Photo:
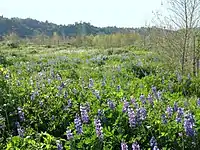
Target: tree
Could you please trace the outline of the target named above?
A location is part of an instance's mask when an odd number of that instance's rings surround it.
[[[168,12],[167,16],[164,17],[157,13],[157,18],[161,24],[160,25],[159,27],[163,30],[161,46],[165,51],[168,50],[166,53],[170,54],[169,57],[173,56],[178,57],[178,61],[180,62],[181,66],[181,70],[182,74],[185,74],[185,69],[186,63],[189,65],[188,63],[192,62],[192,59],[195,59],[190,57],[192,52],[196,53],[195,49],[194,48],[194,42],[195,42],[194,38],[196,35],[196,30],[199,25],[200,17],[200,11],[199,13],[200,5],[200,0],[168,0],[167,7]],[[195,56],[194,53],[193,56]],[[168,49],[170,48],[171,50]]]

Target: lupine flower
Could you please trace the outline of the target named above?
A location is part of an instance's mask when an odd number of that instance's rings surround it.
[[[17,109],[18,111],[18,115],[21,122],[25,121],[24,112],[23,112],[21,107],[18,107]]]
[[[146,104],[146,100],[144,95],[142,94],[141,93],[140,99],[142,103],[142,104]]]
[[[185,115],[184,124],[185,131],[187,136],[194,136],[195,135],[194,124],[194,119],[192,114],[190,113]]]
[[[200,107],[200,98],[198,98],[197,101],[197,106]]]
[[[128,108],[128,112],[129,122],[130,127],[135,127],[137,123],[137,120],[134,112],[132,108]]]
[[[121,145],[121,150],[128,150],[128,145],[124,142],[122,142]]]
[[[97,137],[101,139],[102,141],[103,137],[103,129],[101,125],[101,121],[98,119],[94,119],[94,123]]]
[[[73,139],[73,134],[69,128],[66,132],[67,139],[69,140]]]
[[[68,95],[67,91],[65,91],[64,96],[65,100],[68,96]]]
[[[102,82],[102,86],[104,87],[106,85],[106,81],[104,79]]]
[[[136,112],[137,116],[136,114],[137,122],[137,123],[141,124],[141,121],[145,120],[146,118],[147,113],[145,108],[142,107],[142,108],[137,109],[137,114]]]
[[[30,97],[31,100],[34,100],[36,96],[36,94],[37,93],[33,92]]]
[[[121,87],[119,84],[117,87],[117,91],[120,91]]]
[[[184,108],[178,108],[177,113],[176,120],[179,124],[180,123],[182,118],[184,114]]]
[[[153,136],[150,141],[150,145],[152,148],[156,146],[157,146],[157,142],[154,136]]]
[[[127,112],[129,104],[129,102],[125,101],[124,100],[123,110],[121,111],[126,112]]]
[[[173,109],[169,106],[168,105],[166,112],[167,113],[169,117],[171,117],[173,113]]]
[[[90,104],[87,102],[86,101],[85,107],[88,113],[90,110]]]
[[[108,103],[107,101],[109,107],[111,108],[109,109],[113,109],[111,110],[115,109],[115,105],[113,101],[109,100],[108,99]]]
[[[175,113],[178,109],[178,107],[177,102],[174,102],[174,108],[173,109]]]
[[[21,127],[19,122],[16,122],[15,124],[17,128],[17,134],[21,137],[25,136],[24,135],[24,129],[21,128],[23,127]]]
[[[63,150],[63,146],[61,142],[58,140],[56,141],[57,145],[57,150]]]
[[[150,94],[149,94],[147,98],[147,99],[151,105],[154,105],[153,98]]]
[[[130,100],[133,105],[135,105],[136,101],[135,98],[131,98],[131,100]]]
[[[98,110],[97,116],[99,117],[99,118],[103,116],[103,110],[99,109]]]
[[[152,93],[153,93],[155,98],[158,99],[158,95],[157,90],[155,86],[152,86]]]
[[[92,78],[90,78],[89,81],[89,88],[92,88],[94,86],[94,82]]]
[[[138,143],[136,142],[132,144],[132,150],[140,150],[140,147]]]
[[[162,117],[162,122],[163,124],[167,124],[167,122],[166,115],[164,114],[162,114],[161,119]]]
[[[82,134],[83,132],[81,120],[78,114],[77,114],[74,120],[74,122],[77,134]]]
[[[80,106],[81,118],[83,122],[84,123],[88,123],[89,122],[89,118],[88,113],[86,107]]]
[[[157,92],[158,100],[161,100],[162,96],[162,92],[160,91]]]
[[[159,150],[159,149],[156,145],[155,147],[154,145],[153,150]]]
[[[72,107],[72,102],[70,98],[68,101],[68,103],[67,107],[70,108]]]

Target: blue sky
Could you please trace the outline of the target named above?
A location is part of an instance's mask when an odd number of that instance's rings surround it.
[[[47,20],[54,23],[61,24],[71,24],[82,21],[89,22],[96,26],[107,26],[130,27],[136,27],[145,26],[145,22],[150,23],[153,16],[152,11],[160,8],[161,0],[1,0],[0,7],[0,15],[4,15],[2,16],[11,18],[9,17],[31,18],[43,21]]]

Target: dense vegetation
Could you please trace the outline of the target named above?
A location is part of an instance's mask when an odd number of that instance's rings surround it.
[[[155,15],[160,24],[155,27],[134,29],[111,27],[101,28],[95,27],[87,23],[77,23],[68,26],[39,21],[31,19],[8,18],[0,17],[0,113],[0,149],[13,150],[37,150],[44,149],[49,150],[56,149],[61,150],[65,149],[75,150],[79,149],[90,150],[129,150],[151,149],[156,150],[181,149],[186,150],[199,149],[200,137],[200,40],[199,26],[200,16],[199,10],[200,6],[200,0],[169,0],[167,7],[171,12],[169,16]]]
[[[18,149],[22,150],[35,149],[92,149],[96,150],[103,149],[132,149],[150,149],[198,149],[200,140],[199,130],[200,124],[200,100],[197,98],[200,96],[199,85],[200,77],[184,76],[177,71],[173,69],[168,70],[163,60],[155,53],[144,49],[133,47],[127,47],[107,49],[101,49],[89,48],[85,49],[62,46],[48,48],[44,46],[30,45],[21,45],[17,48],[11,48],[3,43],[0,47],[1,55],[0,82],[0,117],[1,149]]]
[[[40,21],[29,18],[26,19],[14,18],[9,19],[2,16],[0,16],[0,35],[6,35],[13,32],[17,34],[18,36],[23,38],[27,37],[29,38],[39,34],[43,34],[47,36],[52,36],[55,31],[59,36],[67,36],[88,35],[110,34],[117,33],[129,33],[136,32],[141,34],[145,33],[147,29],[145,28],[128,28],[108,27],[96,27],[90,24],[85,22],[81,23],[76,22],[75,24],[63,25],[58,25],[47,21],[45,22]]]

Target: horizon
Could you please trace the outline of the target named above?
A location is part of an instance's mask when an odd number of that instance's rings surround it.
[[[117,0],[119,1],[110,0],[108,3],[106,0],[98,1],[95,3],[91,0],[79,1],[77,0],[73,1],[65,0],[67,1],[62,0],[52,1],[50,2],[46,0],[41,1],[37,0],[30,2],[25,1],[27,0],[19,0],[18,2],[11,0],[1,0],[3,1],[0,6],[0,15],[6,18],[19,18],[24,19],[29,18],[44,22],[47,21],[55,24],[62,25],[66,25],[78,23],[83,22],[89,23],[94,26],[99,27],[113,27],[115,26],[119,28],[138,28],[146,26],[151,24],[154,16],[152,12],[160,9],[161,4],[161,0],[146,1],[144,0],[139,1],[133,0]],[[67,3],[70,7],[65,8],[65,4],[67,7]]]

